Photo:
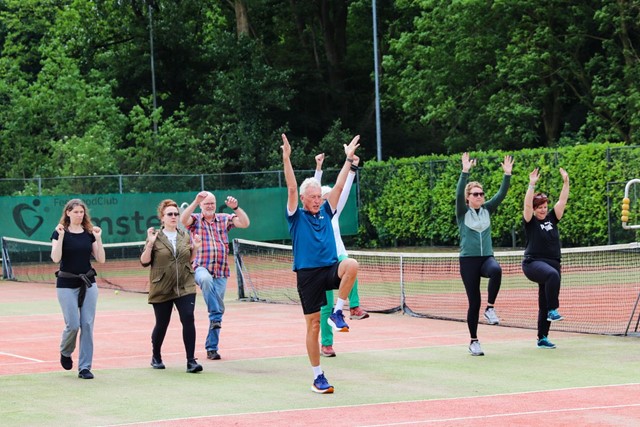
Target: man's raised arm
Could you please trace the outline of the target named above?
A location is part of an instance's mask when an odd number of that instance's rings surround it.
[[[296,179],[290,158],[291,151],[291,147],[285,134],[282,134],[283,146],[282,144],[283,165],[286,184],[287,184],[288,196],[287,206],[288,212],[295,212],[298,206],[298,192]]]

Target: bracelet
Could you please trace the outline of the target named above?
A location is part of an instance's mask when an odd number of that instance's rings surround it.
[[[239,206],[238,204],[235,208],[231,208],[235,211],[240,208],[239,207]]]
[[[350,167],[350,170],[354,172],[357,172],[360,168],[356,165],[352,164]]]
[[[535,190],[535,185],[531,184],[530,185],[529,183],[528,188],[533,190],[534,188]]]
[[[348,163],[353,163],[354,159],[352,158],[347,158],[346,161],[350,162]]]

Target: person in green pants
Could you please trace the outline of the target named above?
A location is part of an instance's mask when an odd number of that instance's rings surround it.
[[[337,252],[339,261],[348,257],[344,243],[342,242],[339,224],[339,217],[346,204],[354,180],[358,169],[359,158],[354,155],[354,159],[338,203],[335,215],[332,220]],[[334,298],[332,290],[326,291],[327,305],[323,306],[320,311],[321,318],[320,322],[321,334],[321,355],[327,357],[335,357],[336,354],[333,348],[333,329],[327,321],[332,312]],[[350,313],[350,318],[356,320],[364,319],[369,317],[368,313],[360,307],[360,300],[358,290],[358,280],[357,278],[349,295]],[[316,168],[314,178],[321,182],[322,172],[322,166],[324,159],[324,154],[322,153],[315,156],[316,164]],[[322,186],[322,197],[324,199],[331,189],[329,186]]]

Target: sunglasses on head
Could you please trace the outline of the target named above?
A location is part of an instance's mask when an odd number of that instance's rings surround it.
[[[473,192],[469,194],[472,196],[475,197],[484,197],[485,193],[483,192]]]
[[[539,199],[543,198],[546,199],[548,198],[546,194],[541,193],[539,194],[534,196],[534,199]]]
[[[178,217],[180,214],[177,212],[167,212],[166,214],[167,216],[171,216]]]

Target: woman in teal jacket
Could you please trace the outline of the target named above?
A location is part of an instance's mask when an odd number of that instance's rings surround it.
[[[468,299],[469,305],[467,313],[467,322],[471,339],[468,351],[474,356],[480,356],[484,355],[477,337],[478,320],[481,303],[480,281],[482,277],[489,278],[488,291],[488,303],[484,315],[489,324],[499,324],[499,319],[493,308],[501,285],[502,271],[500,266],[493,256],[490,215],[494,212],[505,197],[509,188],[513,162],[513,156],[505,156],[502,165],[504,176],[498,192],[489,200],[485,202],[485,195],[482,185],[476,181],[468,182],[470,169],[476,164],[476,159],[470,159],[468,153],[462,153],[462,171],[458,181],[456,193],[456,218],[460,233],[460,272]]]

